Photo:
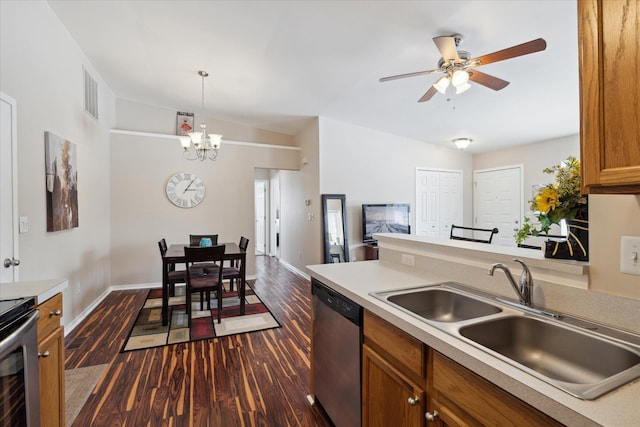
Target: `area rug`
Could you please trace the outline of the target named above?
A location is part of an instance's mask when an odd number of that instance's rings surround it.
[[[186,304],[185,290],[184,286],[176,287],[175,296],[169,298],[169,324],[164,326],[161,321],[162,289],[154,289],[150,290],[145,303],[139,313],[136,321],[122,349],[123,352],[199,340],[276,328],[281,326],[269,310],[254,292],[251,287],[247,285],[245,295],[245,314],[240,316],[240,299],[237,291],[223,291],[223,306],[221,323],[217,323],[217,299],[211,298],[211,310],[207,309],[206,300],[203,305],[204,310],[200,310],[200,301],[197,293],[192,295],[192,326],[188,328],[188,319],[185,308]]]
[[[65,370],[65,418],[67,427],[71,426],[90,395],[93,391],[96,385],[102,376],[108,364],[97,365],[67,370]]]

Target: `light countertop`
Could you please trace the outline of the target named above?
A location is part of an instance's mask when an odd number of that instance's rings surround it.
[[[395,264],[382,261],[367,261],[337,264],[327,264],[306,266],[310,275],[382,318],[410,334],[435,350],[454,360],[540,410],[568,425],[589,425],[636,426],[640,417],[640,381],[633,382],[591,401],[579,399],[483,351],[369,295],[371,292],[447,282],[450,278],[423,271],[404,270]]]
[[[36,297],[36,304],[40,304],[68,287],[68,281],[65,279],[47,279],[49,280],[25,281],[21,281],[17,282],[0,284],[0,300],[24,298],[27,297]]]

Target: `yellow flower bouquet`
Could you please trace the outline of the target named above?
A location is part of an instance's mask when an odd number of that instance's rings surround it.
[[[538,189],[530,203],[530,207],[540,224],[538,229],[529,217],[525,217],[522,228],[514,235],[517,243],[521,243],[527,238],[531,236],[547,235],[552,224],[559,224],[563,220],[570,221],[575,218],[586,219],[588,198],[581,194],[581,184],[580,161],[570,155],[566,161],[543,170],[547,174],[555,174],[555,182],[546,185]]]

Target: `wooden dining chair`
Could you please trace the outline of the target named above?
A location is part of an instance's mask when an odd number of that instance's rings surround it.
[[[214,246],[218,244],[218,234],[200,235],[189,234],[189,242],[190,246],[199,246],[202,238],[209,238]]]
[[[234,280],[239,282],[242,278],[240,271],[241,267],[241,260],[232,260],[230,267],[223,267],[223,280],[229,280],[230,291],[233,291],[233,286]],[[249,238],[241,237],[238,245],[241,251],[246,252],[249,242]],[[238,285],[238,290],[240,290],[239,287],[241,285]]]
[[[169,286],[169,295],[174,297],[175,293],[175,284],[180,283],[186,283],[186,270],[175,270],[175,264],[171,264],[166,268],[168,268],[167,277],[167,282]],[[163,237],[158,243],[159,248],[162,259],[167,251],[167,246],[166,241]],[[163,267],[164,269],[164,262]]]
[[[218,245],[209,247],[185,247],[185,258],[187,267],[186,282],[186,308],[188,316],[189,327],[191,327],[192,307],[192,294],[197,291],[200,295],[200,309],[204,311],[204,301],[203,294],[206,294],[207,306],[210,311],[211,290],[216,292],[218,313],[217,316],[218,323],[221,323],[222,301],[222,295],[223,291],[222,280],[222,269],[203,269],[199,266],[202,263],[214,263],[222,266],[225,250],[225,245]]]

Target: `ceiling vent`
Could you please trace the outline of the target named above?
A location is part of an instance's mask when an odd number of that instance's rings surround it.
[[[83,66],[84,76],[84,107],[86,112],[87,112],[96,119],[99,117],[98,112],[98,87],[97,83],[85,68]]]

